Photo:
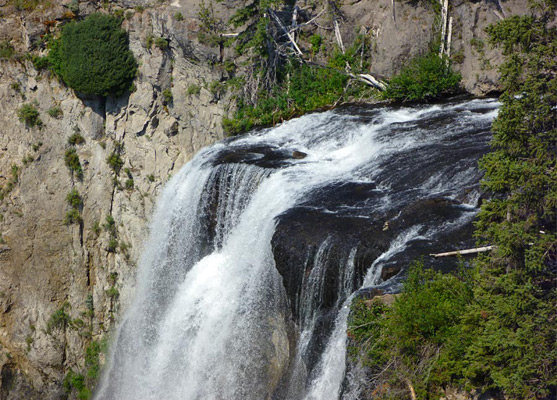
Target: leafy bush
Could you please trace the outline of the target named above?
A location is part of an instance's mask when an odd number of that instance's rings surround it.
[[[84,94],[105,96],[110,95],[120,95],[129,88],[136,74],[137,64],[128,46],[127,33],[120,28],[121,19],[105,14],[95,13],[90,15],[83,21],[69,23],[63,27],[60,38],[52,43],[49,54],[49,60],[52,68],[68,86]]]
[[[42,122],[39,115],[39,112],[34,104],[29,103],[25,103],[17,110],[17,114],[20,121],[25,123],[27,126],[31,127],[38,126],[42,126]]]
[[[461,78],[460,74],[453,72],[447,62],[446,58],[441,58],[436,53],[432,52],[427,55],[415,58],[397,75],[393,76],[383,94],[384,98],[400,101],[421,101],[434,99],[439,97],[444,94],[456,92]]]

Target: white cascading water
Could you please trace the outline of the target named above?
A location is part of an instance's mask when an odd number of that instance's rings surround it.
[[[345,368],[346,330],[351,295],[358,288],[354,286],[356,248],[352,249],[341,267],[335,324],[314,368],[306,368],[305,357],[323,296],[323,266],[331,244],[325,239],[310,262],[313,267],[304,279],[302,293],[295,299],[288,299],[281,276],[276,269],[271,242],[280,215],[305,200],[313,190],[335,182],[376,182],[383,196],[376,209],[395,207],[404,200],[389,193],[390,180],[386,161],[422,150],[427,164],[429,146],[450,147],[452,141],[464,131],[486,130],[496,113],[497,103],[488,99],[437,106],[363,111],[363,116],[334,111],[309,115],[204,149],[169,182],[160,198],[151,223],[151,233],[140,262],[135,299],[123,318],[111,350],[110,360],[95,395],[96,400],[293,399],[335,399],[341,396]],[[412,190],[454,196],[477,184],[478,174],[474,159],[465,165],[454,159],[439,168],[439,174],[415,182],[421,187],[402,190],[410,196],[418,196]],[[381,284],[381,264],[414,240],[425,240],[453,226],[448,223],[433,229],[411,226],[395,238],[388,249],[371,264],[363,286]],[[307,153],[307,157],[281,159],[274,165],[262,164],[266,156],[261,148],[292,155],[294,151]],[[476,211],[473,203],[452,225],[461,225],[470,221]],[[437,117],[449,113],[454,121],[450,126],[442,125]],[[299,320],[293,322],[290,310],[293,302],[298,302]],[[473,191],[462,196],[464,203],[477,201],[477,193]],[[415,122],[428,118],[439,126],[420,126]]]

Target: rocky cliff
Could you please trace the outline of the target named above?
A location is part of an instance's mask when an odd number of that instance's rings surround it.
[[[147,231],[147,223],[161,186],[199,149],[224,137],[220,121],[234,106],[236,93],[225,85],[236,74],[241,74],[249,59],[237,58],[232,47],[213,45],[198,38],[204,23],[198,11],[210,3],[193,0],[177,0],[172,4],[122,0],[116,3],[0,0],[0,43],[9,44],[11,54],[0,59],[0,247],[0,399],[56,399],[68,397],[62,382],[70,370],[82,373],[95,367],[86,354],[92,343],[108,338],[133,292],[135,269]],[[42,54],[41,37],[66,19],[104,9],[110,11],[123,10],[123,27],[129,34],[131,48],[140,65],[133,93],[117,98],[79,98],[47,71],[37,71],[27,54]],[[362,0],[339,4],[341,35],[347,45],[362,30],[372,36],[371,73],[389,76],[414,55],[424,51],[434,38],[435,9],[426,2],[401,2]],[[486,94],[497,90],[499,55],[486,44],[485,26],[499,18],[525,11],[525,1],[456,0],[450,5],[453,18],[453,63],[462,74],[464,89],[475,94]],[[309,35],[322,35],[326,49],[337,43],[326,11],[325,2],[298,2],[310,23],[304,26],[299,41],[304,51],[309,51]],[[215,18],[225,21],[245,3],[232,0],[210,4]],[[17,111],[26,103],[38,109],[41,124],[33,127],[19,120]],[[67,152],[74,148],[84,173],[81,178],[67,166]],[[72,209],[66,197],[75,188],[81,197],[77,218],[70,218]],[[107,161],[112,155],[124,163],[120,169]],[[153,45],[155,38],[164,38],[169,47]],[[246,28],[225,28],[232,34]],[[94,373],[84,379],[94,381]]]

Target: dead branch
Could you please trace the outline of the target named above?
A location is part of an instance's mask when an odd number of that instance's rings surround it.
[[[304,23],[300,24],[298,24],[293,28],[289,29],[291,33],[299,29],[304,26],[308,25],[312,23],[323,14],[324,11],[325,13],[325,9],[324,9],[320,12],[314,17],[308,21]],[[325,28],[328,29],[333,29],[331,28]],[[325,29],[324,27],[323,29]]]
[[[439,257],[454,256],[458,255],[475,254],[477,253],[489,251],[497,247],[495,246],[483,246],[485,247],[480,247],[476,248],[460,250],[448,252],[434,254],[430,254],[430,256],[432,256],[436,258]]]
[[[274,11],[269,8],[268,10],[269,14],[273,17],[277,24],[286,35],[298,54],[301,60],[304,61],[303,58],[303,54],[290,33],[283,24],[279,17],[276,15]]]

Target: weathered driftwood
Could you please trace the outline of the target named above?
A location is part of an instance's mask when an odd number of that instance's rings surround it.
[[[239,36],[239,33],[221,33],[220,36],[223,37],[235,37]]]
[[[338,44],[343,54],[345,53],[345,48],[342,39],[338,22],[338,21],[335,17],[334,22],[334,24],[335,36]]]
[[[380,80],[376,79],[376,78],[369,74],[358,74],[355,79],[358,79],[363,82],[369,85],[373,86],[382,91],[386,89],[386,84]]]
[[[430,256],[432,256],[436,258],[439,257],[454,256],[458,255],[475,254],[477,253],[489,251],[495,248],[497,246],[485,246],[481,247],[454,251],[441,253],[434,254],[430,254]]]
[[[441,5],[442,9],[441,10],[442,22],[441,43],[440,47],[439,56],[441,56],[445,54],[446,48],[446,36],[447,30],[448,8],[448,0],[440,0]]]

